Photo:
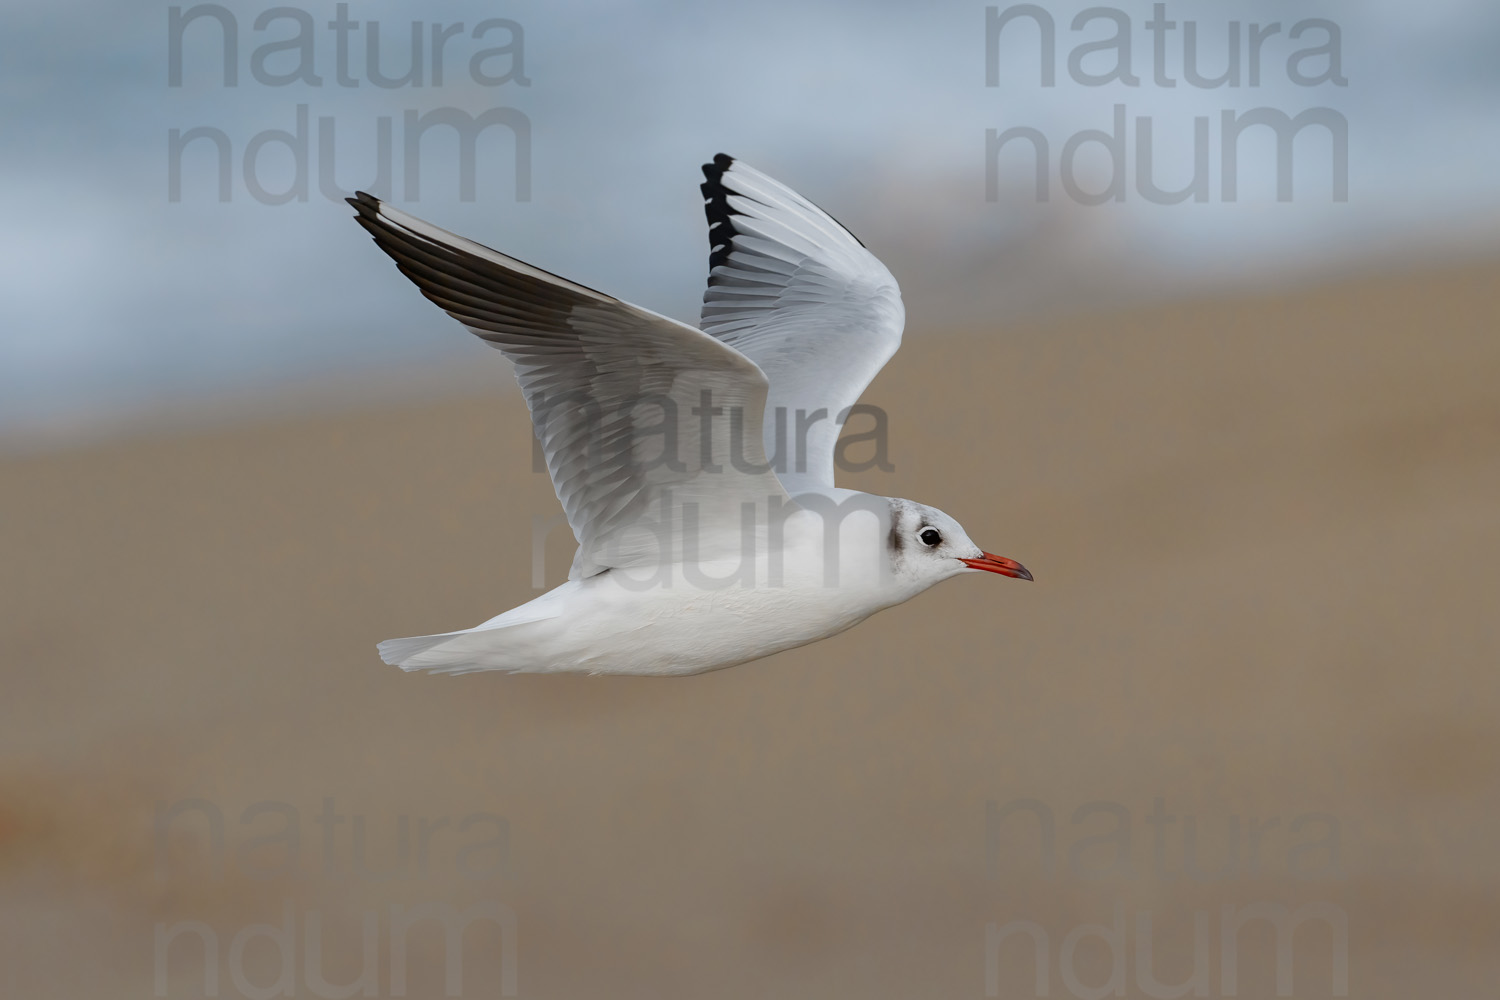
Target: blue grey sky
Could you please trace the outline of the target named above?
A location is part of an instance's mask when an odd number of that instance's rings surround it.
[[[538,265],[693,322],[707,266],[697,166],[720,150],[742,157],[817,200],[889,261],[904,284],[965,296],[958,274],[994,291],[986,270],[1029,260],[1049,278],[1012,282],[1049,291],[1013,300],[1016,311],[1066,303],[1071,286],[1113,266],[1174,292],[1201,284],[1272,283],[1385,259],[1495,250],[1500,201],[1500,8],[1480,0],[1435,0],[1419,9],[1392,0],[1118,4],[1073,30],[1087,3],[1043,3],[1056,28],[1056,85],[1041,85],[1042,46],[1036,21],[1018,17],[997,36],[995,86],[986,86],[986,3],[791,3],[730,4],[436,0],[418,5],[366,0],[345,5],[360,28],[330,29],[340,4],[223,3],[238,32],[235,87],[225,86],[221,24],[204,15],[182,29],[181,86],[170,85],[171,5],[85,3],[7,6],[0,48],[1,161],[7,234],[0,271],[0,438],[19,440],[51,426],[104,426],[157,407],[361,372],[410,373],[467,365],[481,349],[414,291],[321,187],[321,135],[332,124],[332,181],[345,190],[374,183],[378,120],[391,120],[393,200],[410,211]],[[1295,140],[1292,201],[1278,202],[1272,132],[1252,128],[1240,142],[1237,201],[1223,200],[1222,115],[1260,108],[1289,114],[1328,108],[1348,123],[1348,201],[1334,201],[1330,133],[1312,126]],[[481,132],[474,159],[475,198],[462,201],[457,179],[460,152],[451,130],[436,126],[420,140],[420,184],[408,198],[406,117],[445,109],[518,111],[529,127],[529,194],[517,198],[515,138],[503,124]],[[1083,130],[1112,130],[1117,105],[1126,109],[1123,198],[1080,206],[1058,176],[1062,149]],[[1196,117],[1208,121],[1208,201],[1158,205],[1138,192],[1138,119],[1149,118],[1158,186],[1179,189],[1193,176]],[[986,130],[1033,128],[1048,141],[1049,199],[1040,202],[1025,144],[1012,141],[995,162],[1000,198],[986,200]],[[219,200],[216,140],[196,139],[182,150],[179,200],[169,197],[169,134],[215,128],[230,145],[230,200]],[[267,130],[295,132],[305,107],[307,200],[296,197],[292,147],[262,140],[253,179],[245,176],[246,147]],[[1230,21],[1239,22],[1239,86],[1196,87],[1183,78],[1184,36],[1192,30],[1202,77],[1228,71]],[[379,67],[391,78],[409,71],[413,18],[422,21],[420,85],[377,86],[365,58],[372,20],[380,25]],[[1081,144],[1072,177],[1083,191],[1104,191],[1114,168],[1105,144]],[[1101,44],[1126,25],[1135,85],[1122,78],[1096,85],[1075,79],[1068,56],[1081,44],[1102,43],[1075,68],[1099,77],[1121,69],[1121,48]],[[1328,55],[1307,56],[1292,80],[1287,59],[1330,38],[1328,29],[1311,24],[1295,42],[1287,34],[1309,18],[1337,26],[1338,83]],[[1156,77],[1153,6],[1177,25],[1163,36],[1168,87]],[[1249,85],[1250,24],[1281,26],[1262,40],[1259,85]],[[293,11],[306,13],[310,62],[294,51],[255,51],[299,35]],[[432,24],[463,24],[444,43],[441,83],[434,79]],[[1057,228],[1077,253],[1028,252],[1029,241]],[[944,317],[909,308],[909,329],[940,325]],[[286,204],[263,204],[251,186],[294,193]],[[339,35],[348,43],[346,87],[338,80]]]

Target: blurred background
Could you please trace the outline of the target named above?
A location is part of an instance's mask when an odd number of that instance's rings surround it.
[[[1476,0],[1181,4],[761,4],[323,3],[276,6],[6,5],[0,53],[4,241],[0,292],[0,984],[14,997],[220,996],[825,997],[1145,996],[1494,997],[1500,988],[1500,625],[1500,398],[1500,110],[1500,10]],[[558,513],[506,363],[420,297],[352,222],[341,195],[357,187],[523,259],[691,323],[707,272],[698,165],[720,150],[744,158],[828,209],[892,268],[907,300],[907,342],[864,400],[889,412],[889,463],[842,484],[937,503],[1039,581],[956,580],[828,642],[690,679],[405,676],[376,659],[376,640],[466,627],[533,596],[532,525]],[[563,580],[571,551],[559,528],[544,549],[548,584]]]

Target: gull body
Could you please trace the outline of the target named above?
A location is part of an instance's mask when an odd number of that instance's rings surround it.
[[[722,154],[704,168],[705,207],[710,226],[710,278],[700,330],[594,291],[427,224],[363,193],[351,199],[359,221],[425,295],[514,362],[554,484],[580,546],[566,583],[471,629],[381,642],[381,658],[406,670],[460,673],[482,670],[680,675],[732,666],[831,636],[954,575],[984,571],[1030,580],[1024,566],[980,549],[951,516],[924,504],[841,489],[833,484],[833,451],[840,425],[868,382],[898,347],[905,317],[895,279],[850,233],[811,203],[758,171]]]

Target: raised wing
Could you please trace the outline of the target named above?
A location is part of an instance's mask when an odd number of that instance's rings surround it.
[[[888,270],[851,233],[816,206],[768,176],[722,153],[703,167],[705,206],[710,229],[710,275],[702,312],[701,329],[744,354],[759,366],[770,382],[763,444],[790,493],[834,486],[834,450],[841,424],[868,384],[899,347],[905,315],[898,286]]]
[[[357,220],[424,295],[513,362],[558,495],[580,547],[569,579],[591,576],[606,569],[740,553],[743,504],[765,505],[788,497],[766,460],[759,436],[768,385],[764,374],[740,352],[694,328],[575,283],[428,224],[361,192],[349,201],[358,211]],[[695,527],[689,553],[669,550],[680,539],[685,515]]]

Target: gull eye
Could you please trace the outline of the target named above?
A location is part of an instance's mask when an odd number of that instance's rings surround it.
[[[919,536],[921,541],[928,546],[937,546],[942,540],[942,536],[936,529],[930,528],[923,529]]]

